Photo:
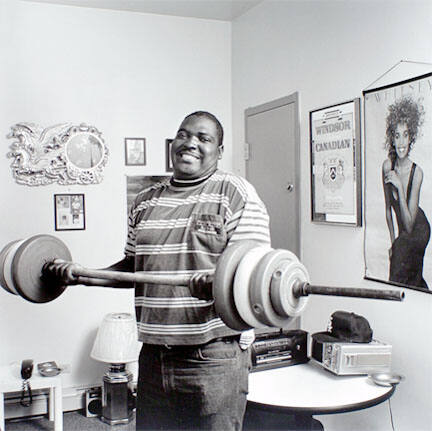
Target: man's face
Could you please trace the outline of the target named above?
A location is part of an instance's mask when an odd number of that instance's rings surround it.
[[[223,147],[219,143],[216,126],[213,121],[205,117],[192,116],[183,121],[172,144],[171,151],[171,156],[173,165],[174,177],[178,179],[194,179],[199,178],[211,173],[217,166],[218,160],[222,157]]]

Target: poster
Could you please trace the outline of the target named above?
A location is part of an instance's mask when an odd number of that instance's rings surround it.
[[[359,121],[359,98],[355,100],[310,112],[311,152],[312,212],[312,221],[319,222],[351,224],[357,226],[361,225],[361,165]]]
[[[428,292],[432,286],[432,247],[430,243],[430,223],[432,213],[432,73],[375,89],[364,91],[365,125],[365,202],[364,206],[365,218],[365,278]]]

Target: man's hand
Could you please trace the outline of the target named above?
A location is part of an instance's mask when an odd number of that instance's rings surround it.
[[[74,275],[82,266],[73,262],[65,261],[61,259],[55,259],[55,260],[44,265],[43,272],[44,277],[50,278],[52,277],[58,280],[60,280],[66,285],[71,285],[79,283],[77,275]]]
[[[212,274],[194,274],[191,278],[189,282],[189,288],[192,296],[201,299],[205,300],[209,300],[213,299],[212,287],[214,275]]]

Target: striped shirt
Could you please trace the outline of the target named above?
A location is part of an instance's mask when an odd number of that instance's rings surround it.
[[[207,273],[215,268],[218,259],[228,244],[247,239],[252,239],[265,244],[270,244],[269,221],[266,209],[252,185],[239,176],[218,170],[206,179],[183,183],[168,179],[144,189],[137,196],[130,210],[128,222],[128,235],[125,250],[126,255],[134,257],[136,271],[145,271],[150,274],[173,275],[191,275],[199,273]],[[135,287],[135,303],[139,340],[149,344],[188,345],[204,344],[214,338],[239,334],[226,326],[216,313],[213,300],[205,300],[192,296],[189,287],[142,283]]]

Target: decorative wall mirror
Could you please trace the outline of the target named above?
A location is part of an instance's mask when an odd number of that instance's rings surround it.
[[[80,184],[96,184],[102,181],[102,172],[107,162],[108,156],[108,150],[100,133],[96,127],[83,124],[76,126],[70,123],[59,124],[45,129],[35,124],[22,122],[13,126],[8,138],[16,139],[10,146],[9,157],[14,159],[11,165],[13,175],[18,184],[33,185],[46,185],[56,182],[63,185]]]

